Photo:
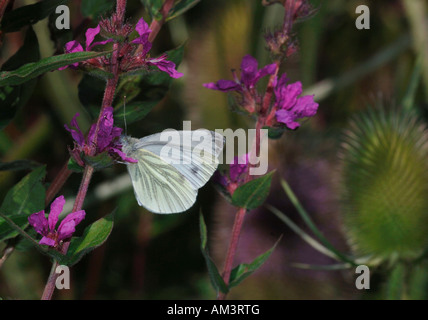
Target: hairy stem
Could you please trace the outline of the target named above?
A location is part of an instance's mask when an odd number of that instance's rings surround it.
[[[152,31],[149,36],[148,41],[153,42],[165,21],[168,16],[169,12],[172,8],[174,4],[174,0],[166,0],[163,5],[160,11],[162,15],[162,19],[158,21],[159,20],[154,19],[150,25],[150,28]]]
[[[231,237],[230,242],[227,253],[223,272],[222,276],[226,286],[228,286],[232,269],[233,263],[235,256],[239,239],[243,224],[246,212],[246,208],[240,208],[236,214]],[[226,294],[220,292],[218,300],[223,300],[226,298]]]

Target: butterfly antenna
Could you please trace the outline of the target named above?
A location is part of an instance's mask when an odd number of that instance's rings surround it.
[[[127,129],[126,114],[126,96],[124,96],[123,105],[124,110],[123,111],[124,124],[125,130],[125,136],[127,136]]]

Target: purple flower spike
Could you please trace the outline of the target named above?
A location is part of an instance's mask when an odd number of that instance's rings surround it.
[[[82,160],[79,155],[82,153],[90,156],[94,156],[104,152],[107,152],[110,156],[118,158],[126,162],[136,163],[137,160],[127,157],[126,154],[121,151],[122,147],[120,143],[120,138],[122,131],[122,129],[118,127],[114,127],[113,108],[112,107],[108,107],[103,110],[97,131],[97,125],[93,124],[90,129],[86,140],[79,127],[76,118],[78,114],[73,117],[71,124],[72,129],[65,125],[65,129],[70,132],[73,138],[75,147],[71,152],[72,155],[79,164],[82,165]]]
[[[258,67],[258,63],[256,59],[250,55],[245,55],[241,63],[241,79],[236,79],[235,81],[227,80],[220,80],[215,82],[204,84],[204,88],[205,87],[209,89],[218,90],[223,92],[234,91],[241,92],[248,91],[252,91],[255,87],[257,83],[262,77],[275,74],[277,68],[277,64],[271,64],[266,66],[259,70]]]
[[[62,241],[71,237],[75,231],[75,227],[84,219],[86,214],[84,210],[77,211],[69,214],[60,224],[57,230],[55,230],[56,224],[57,226],[59,216],[62,211],[65,204],[64,196],[60,196],[53,201],[48,219],[46,219],[44,210],[33,214],[28,218],[29,223],[35,229],[37,233],[41,234],[43,237],[38,244],[47,245],[53,247],[58,247]]]
[[[314,96],[310,95],[299,97],[302,93],[302,86],[301,82],[291,83],[293,84],[287,84],[288,79],[284,73],[278,82],[276,82],[274,91],[276,99],[274,108],[276,119],[279,122],[284,124],[289,128],[293,130],[301,125],[295,120],[302,118],[311,117],[315,115],[319,106],[314,100]]]

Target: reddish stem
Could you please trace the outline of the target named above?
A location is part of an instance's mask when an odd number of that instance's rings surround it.
[[[163,5],[160,11],[162,15],[162,19],[158,21],[159,20],[154,19],[150,25],[150,28],[152,31],[149,36],[148,41],[153,42],[161,28],[165,21],[168,16],[168,15],[174,4],[174,0],[166,0]]]
[[[236,214],[234,223],[230,242],[226,257],[223,274],[222,276],[226,286],[228,286],[234,260],[241,231],[243,225],[244,219],[246,213],[246,209],[240,207]],[[226,298],[226,294],[220,292],[218,300],[223,300]]]
[[[62,168],[49,187],[46,192],[45,205],[47,206],[53,199],[59,191],[63,186],[70,176],[72,172],[68,168],[68,161]]]
[[[229,283],[234,260],[246,212],[246,208],[240,208],[236,214],[231,237],[227,253],[222,278],[227,286]],[[249,159],[252,158],[251,154],[260,155],[261,130],[265,125],[267,113],[268,113],[274,91],[274,84],[279,68],[279,61],[275,61],[277,66],[274,74],[270,77],[266,92],[264,96],[262,104],[256,124],[256,138],[249,155]],[[244,182],[245,183],[249,182],[251,179],[248,169]],[[220,293],[218,299],[223,301],[226,297],[226,294]]]

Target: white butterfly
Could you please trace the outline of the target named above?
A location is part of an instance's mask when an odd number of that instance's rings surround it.
[[[139,205],[154,213],[166,214],[183,212],[192,207],[196,200],[198,189],[205,185],[217,168],[219,162],[218,157],[223,148],[224,137],[217,133],[203,129],[193,131],[166,131],[138,139],[127,136],[121,136],[122,150],[129,157],[139,161],[135,163],[127,163],[127,168],[132,181],[135,195]]]

